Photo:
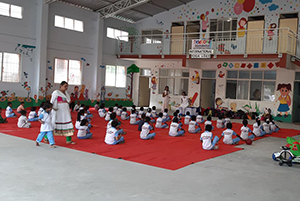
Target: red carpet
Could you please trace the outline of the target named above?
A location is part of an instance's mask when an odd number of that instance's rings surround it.
[[[125,121],[121,126],[127,134],[124,135],[125,143],[120,145],[111,146],[104,143],[105,132],[107,123],[104,119],[99,117],[96,112],[91,109],[91,111],[94,115],[92,122],[93,127],[91,130],[94,138],[86,140],[80,140],[76,138],[77,132],[76,130],[73,140],[78,144],[72,145],[67,145],[65,142],[65,137],[61,137],[55,136],[56,145],[69,148],[115,158],[121,158],[130,161],[167,169],[174,170],[184,167],[190,164],[216,157],[241,150],[241,149],[231,145],[224,145],[223,142],[219,142],[219,150],[208,151],[202,150],[202,145],[199,139],[200,135],[187,133],[181,137],[168,137],[168,129],[155,129],[156,135],[154,140],[140,140],[136,125],[130,125],[129,121]],[[40,122],[32,122],[32,128],[28,129],[21,129],[17,128],[17,118],[10,118],[8,123],[4,124],[0,124],[0,132],[10,135],[24,138],[32,140],[35,140],[39,132],[40,126]],[[278,133],[270,135],[276,137],[285,138],[288,136],[293,136],[298,134],[299,130],[287,129],[283,129]],[[239,135],[241,124],[237,123],[233,123],[233,128]],[[212,134],[220,136],[222,132],[222,129],[215,129]],[[74,122],[77,113],[72,114]],[[185,124],[184,128],[187,132],[187,127]],[[47,146],[49,145],[41,144],[41,146]],[[4,117],[4,112],[2,112],[2,117]],[[32,146],[36,146],[34,142]],[[203,130],[203,124],[201,126]],[[213,122],[215,127],[215,122]]]

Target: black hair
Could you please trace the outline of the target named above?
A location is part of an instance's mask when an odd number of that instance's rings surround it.
[[[45,101],[43,101],[42,103],[41,101],[40,107],[43,108],[45,103]]]
[[[131,110],[131,114],[133,114],[137,112],[135,111],[137,110],[133,109]]]
[[[165,107],[164,112],[168,113],[168,109],[166,108]]]
[[[267,118],[265,122],[268,124],[270,123],[270,120],[268,119]]]
[[[144,108],[142,107],[140,107],[140,111],[144,111]]]
[[[47,102],[44,103],[43,108],[45,110],[52,107],[53,105],[53,104],[47,101]]]
[[[136,105],[132,105],[132,108],[135,109],[136,107]]]
[[[196,121],[196,116],[193,115],[191,118],[192,121]]]
[[[98,102],[97,100],[96,104],[100,104],[99,100]]]
[[[86,111],[89,110],[89,105],[86,105],[84,108]]]
[[[111,112],[113,112],[113,107],[109,107],[108,111],[109,110]]]
[[[159,117],[163,117],[163,113],[161,111],[158,115]]]
[[[180,112],[177,108],[176,113],[178,113],[179,115]]]
[[[125,107],[122,109],[125,113],[127,110],[127,108]]]
[[[256,117],[256,122],[259,127],[260,125],[260,121],[259,117]]]
[[[176,113],[175,111],[173,114],[174,117],[177,117],[178,115],[177,111]]]
[[[11,102],[7,102],[7,106],[8,106],[13,103]]]
[[[81,104],[81,107],[85,107],[85,104]]]
[[[71,93],[71,95],[74,95],[74,93]]]
[[[149,109],[148,107],[147,112],[151,113],[152,109],[150,107]]]
[[[178,119],[179,118],[175,117],[173,118],[173,122],[178,123]]]
[[[117,104],[116,102],[115,107],[118,107],[118,103]]]
[[[63,80],[60,84],[60,86],[62,86],[66,84],[68,84],[68,82],[64,81]]]
[[[248,125],[248,122],[245,118],[242,123],[245,127]]]
[[[152,110],[156,110],[156,106],[154,106],[153,105]]]
[[[141,116],[142,119],[145,119],[146,116],[144,112]]]
[[[26,116],[26,110],[21,110],[21,112],[20,112],[22,116]]]
[[[99,107],[100,109],[104,109],[104,104],[102,103]]]
[[[201,115],[201,112],[198,112],[198,115]]]
[[[211,116],[208,116],[207,119],[209,121],[211,121]]]
[[[226,127],[229,129],[232,129],[232,123],[227,123]]]
[[[24,102],[20,102],[20,104],[26,104]]]
[[[186,115],[190,115],[190,112],[188,111],[187,110]]]
[[[122,108],[124,106],[120,105],[119,104],[118,108]]]
[[[77,115],[77,121],[81,121],[81,116],[84,115],[84,110],[80,110]]]
[[[181,92],[185,94],[185,97],[187,95],[185,91]]]
[[[149,122],[151,120],[150,117],[146,117],[145,120],[145,122]]]
[[[110,114],[110,119],[113,120],[116,118],[116,113],[114,112]]]
[[[218,120],[219,118],[221,120],[223,117],[220,113],[218,116]]]
[[[113,120],[111,124],[112,127],[116,128],[118,125],[118,121]]]
[[[34,105],[32,108],[31,106],[31,111],[36,111],[36,107]]]
[[[2,109],[0,106],[0,111]]]
[[[205,127],[205,130],[210,132],[212,129],[212,125],[207,124]]]
[[[88,119],[83,119],[82,121],[81,119],[80,126],[85,126],[88,121],[86,120]]]

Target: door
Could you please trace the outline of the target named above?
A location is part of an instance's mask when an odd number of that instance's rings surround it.
[[[288,53],[294,55],[295,55],[296,47],[296,37],[287,30],[279,30],[279,36],[278,49],[278,53]],[[279,28],[288,28],[295,34],[299,33],[298,32],[297,30],[298,24],[298,19],[296,18],[290,18],[286,19],[280,19],[279,22]]]
[[[184,26],[174,26],[176,27],[172,27],[171,30],[172,36],[171,34],[171,54],[179,55],[183,54],[184,50],[184,39],[183,41],[184,33]],[[174,34],[176,34],[177,35],[172,35]]]
[[[300,82],[294,82],[294,87],[293,100],[293,104],[292,121],[295,122],[300,122],[300,114],[299,116],[300,112]]]
[[[150,102],[150,94],[149,81],[149,77],[139,77],[139,104],[137,104],[141,107],[148,107]]]
[[[186,30],[186,34],[187,32],[186,39],[186,52],[187,52],[191,49],[192,45],[192,40],[196,39],[200,39],[200,21],[189,21],[188,23],[187,21]]]
[[[256,20],[254,21],[249,21],[247,27],[247,42],[246,53],[249,54],[260,54],[262,53],[263,45],[263,38],[264,20]]]
[[[200,104],[202,108],[206,108],[211,107],[209,108],[214,108],[215,90],[215,80],[213,79],[202,79],[201,82],[201,89]]]

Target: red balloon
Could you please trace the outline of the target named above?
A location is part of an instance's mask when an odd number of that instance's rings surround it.
[[[245,12],[249,12],[252,11],[255,5],[255,0],[245,0],[243,4],[243,8]]]

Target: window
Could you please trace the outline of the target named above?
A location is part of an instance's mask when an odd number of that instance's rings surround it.
[[[229,40],[235,40],[236,38],[237,22],[237,18],[230,18],[224,19],[211,19],[210,22],[210,38],[214,39],[215,38],[220,41]]]
[[[122,66],[118,66],[106,65],[106,69],[105,84],[107,86],[113,87],[124,88],[126,87],[126,71],[125,67]]]
[[[13,82],[17,83],[20,82],[20,56],[19,54],[9,53],[5,53],[7,52],[1,53],[0,51],[0,80],[3,82]]]
[[[22,19],[23,15],[22,17],[22,9],[23,11],[22,7],[18,6],[5,3],[1,2],[0,3],[0,15],[7,16],[14,18]]]
[[[145,30],[143,31],[142,32],[142,43],[145,44],[158,44],[162,43],[163,37],[163,31],[159,30]]]
[[[108,27],[107,28],[107,37],[110,38],[114,39],[118,39],[128,42],[128,38],[129,34],[128,32],[115,29]]]
[[[151,75],[151,70],[149,69],[141,69],[140,74],[142,76],[146,76],[150,77]]]
[[[203,69],[202,76],[204,78],[215,78],[216,76],[216,71],[210,71],[206,70],[208,71],[204,70]]]
[[[55,27],[58,27],[63,28],[80,32],[83,32],[84,30],[84,25],[82,21],[77,20],[60,16],[56,15],[55,16]]]
[[[56,57],[55,61],[54,80],[55,83],[61,83],[62,81],[66,81],[71,85],[81,85],[82,74],[81,69],[81,61],[73,60],[61,59],[57,59]]]
[[[247,100],[262,101],[275,101],[275,89],[276,71],[229,71],[227,72],[226,93],[226,98],[235,99]]]
[[[189,82],[189,70],[173,69],[160,69],[159,74],[159,93],[162,94],[165,88],[165,86],[169,86],[169,91],[170,89],[171,94],[176,95],[181,95],[181,94],[184,90],[187,94],[188,90]]]

